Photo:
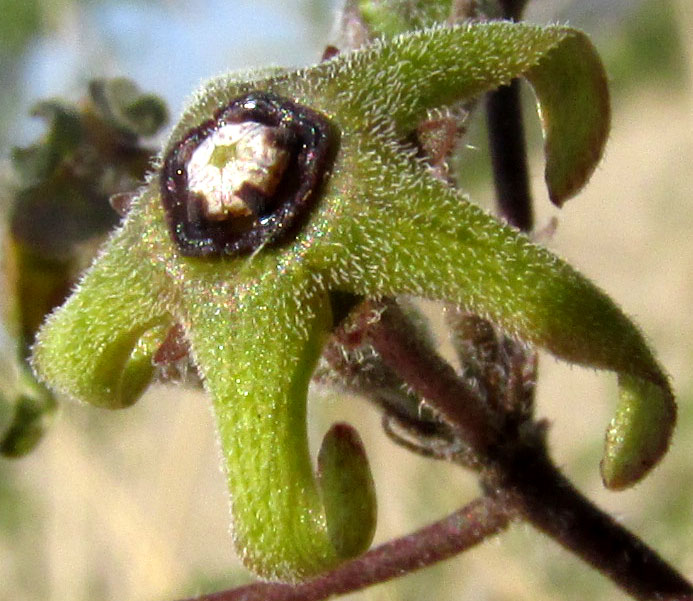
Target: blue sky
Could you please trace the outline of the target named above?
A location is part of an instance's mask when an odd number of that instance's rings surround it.
[[[322,45],[318,41],[327,37],[329,26],[324,23],[311,23],[300,9],[301,0],[274,1],[270,0],[161,0],[154,2],[130,2],[116,1],[87,4],[83,11],[67,11],[53,35],[38,39],[31,47],[24,60],[25,107],[40,99],[56,96],[77,97],[87,81],[94,77],[124,75],[136,80],[144,90],[157,92],[167,100],[174,116],[180,112],[184,101],[205,78],[231,70],[271,64],[286,66],[302,65],[319,58]],[[28,142],[42,130],[39,123],[31,124],[28,118],[19,118],[19,143]],[[325,4],[331,8],[336,2],[329,0]]]

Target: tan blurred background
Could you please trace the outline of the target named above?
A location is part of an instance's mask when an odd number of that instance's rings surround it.
[[[568,366],[544,356],[540,369],[539,413],[551,421],[550,439],[556,460],[586,494],[651,544],[691,579],[693,575],[693,378],[689,370],[693,354],[693,9],[689,0],[647,2],[605,11],[600,24],[598,1],[587,3],[595,13],[570,12],[570,2],[537,2],[532,15],[574,20],[592,31],[614,82],[614,120],[607,155],[587,189],[559,212],[553,209],[541,190],[542,157],[532,158],[539,228],[556,215],[559,227],[549,245],[612,295],[643,328],[673,378],[680,405],[680,423],[670,454],[647,480],[626,493],[604,492],[597,472],[603,434],[615,402],[615,381],[611,375]],[[231,550],[226,489],[220,469],[211,413],[205,396],[173,387],[152,389],[133,409],[111,412],[64,403],[53,428],[35,453],[24,459],[0,464],[0,601],[163,601],[216,590],[249,580]],[[461,601],[624,599],[609,582],[527,526],[520,525],[462,556],[422,572],[351,596],[358,600]],[[416,457],[392,444],[381,432],[377,412],[363,401],[316,390],[310,404],[312,436],[316,442],[332,420],[345,419],[359,427],[371,458],[380,504],[377,543],[437,520],[475,496],[475,479],[456,468]],[[311,32],[317,41],[326,30],[329,11],[315,2],[305,2],[305,21],[316,11],[321,29]],[[470,176],[469,192],[482,203],[491,198],[488,183]],[[481,164],[481,148],[464,152],[469,165]]]

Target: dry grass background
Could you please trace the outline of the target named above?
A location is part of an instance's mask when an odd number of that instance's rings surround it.
[[[14,519],[8,535],[0,540],[0,601],[159,601],[213,590],[248,579],[233,556],[228,529],[228,506],[208,403],[201,394],[168,387],[151,390],[133,409],[115,413],[65,403],[52,431],[34,454],[3,468],[3,476],[21,495],[21,504],[2,509]],[[558,215],[559,227],[549,245],[603,287],[641,324],[673,378],[680,399],[680,425],[670,454],[647,480],[630,491],[616,494],[603,491],[597,473],[604,428],[614,407],[615,383],[611,376],[560,364],[548,356],[542,359],[538,411],[552,422],[550,438],[556,459],[584,492],[637,532],[689,576],[693,575],[693,379],[689,369],[693,355],[693,20],[689,0],[680,0],[682,31],[687,44],[688,84],[670,89],[655,85],[641,87],[616,103],[608,154],[586,191],[557,214],[543,198],[537,198],[539,225]],[[521,524],[472,552],[424,572],[349,597],[355,600],[534,600],[623,599],[609,583],[548,540]],[[477,491],[473,478],[455,468],[415,457],[392,444],[380,431],[378,414],[363,401],[318,391],[311,402],[311,428],[315,441],[333,419],[346,419],[359,427],[372,460],[380,505],[377,542],[400,535],[446,514],[472,498]],[[541,185],[541,161],[533,161],[536,189]]]

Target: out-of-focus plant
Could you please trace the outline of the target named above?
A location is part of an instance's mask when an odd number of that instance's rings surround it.
[[[4,347],[10,351],[2,359],[3,378],[0,382],[1,415],[0,422],[0,453],[11,456],[24,455],[37,443],[55,407],[55,397],[34,378],[26,362],[36,331],[47,314],[64,300],[110,230],[118,223],[119,215],[109,203],[109,197],[117,207],[142,180],[149,166],[153,151],[141,145],[141,138],[153,136],[167,120],[166,108],[157,97],[141,93],[133,83],[124,79],[91,82],[88,97],[78,106],[70,106],[59,101],[44,101],[34,107],[31,114],[46,121],[48,129],[41,141],[27,148],[16,148],[12,154],[12,180],[4,192],[3,215],[6,221],[2,255],[5,298],[3,304],[3,323],[9,338]]]
[[[546,424],[534,418],[535,346],[568,361],[617,372],[620,392],[616,414],[608,428],[601,470],[605,486],[621,490],[642,478],[666,452],[677,414],[669,382],[638,329],[602,291],[527,235],[532,221],[515,78],[524,77],[536,94],[545,138],[546,182],[551,200],[559,206],[583,187],[600,159],[609,129],[609,99],[603,67],[587,36],[573,28],[519,24],[524,2],[364,0],[348,2],[341,17],[340,36],[320,64],[296,71],[273,69],[229,75],[206,83],[185,112],[137,194],[126,193],[145,171],[151,152],[138,146],[139,136],[154,134],[165,118],[161,103],[122,80],[92,83],[90,105],[79,113],[52,102],[38,108],[53,124],[43,144],[14,153],[20,180],[9,216],[9,256],[16,257],[6,271],[16,299],[7,315],[16,328],[21,374],[52,404],[52,392],[104,407],[125,408],[137,400],[163,363],[189,357],[213,400],[230,489],[237,552],[252,571],[283,584],[257,584],[215,598],[316,599],[366,586],[460,552],[522,518],[545,532],[639,598],[684,598],[692,587],[650,549],[582,497],[550,462],[545,439]],[[383,408],[385,429],[392,438],[414,451],[455,462],[478,472],[484,495],[440,523],[366,553],[375,527],[375,491],[363,446],[353,426],[336,423],[324,437],[314,474],[306,437],[306,394],[311,377],[363,394]],[[487,91],[494,174],[502,222],[480,210],[458,191],[447,163],[462,134],[464,119]],[[436,354],[423,319],[404,295],[445,301],[450,333],[462,367],[459,373]],[[60,309],[51,314],[34,339],[38,321],[66,295],[92,246],[116,220],[104,201],[112,195],[125,217]],[[30,343],[39,384],[20,362]]]

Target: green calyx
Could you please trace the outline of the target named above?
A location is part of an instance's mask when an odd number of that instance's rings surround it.
[[[367,460],[354,431],[342,425],[328,432],[315,476],[306,436],[306,399],[309,380],[333,323],[328,294],[334,290],[367,296],[409,294],[456,303],[495,322],[511,334],[542,347],[567,361],[617,371],[625,389],[619,414],[609,433],[604,470],[606,484],[621,488],[641,478],[666,450],[676,414],[667,381],[636,327],[607,296],[560,259],[494,219],[434,177],[402,142],[429,110],[466,100],[523,75],[535,87],[547,137],[547,180],[555,201],[562,201],[583,186],[601,155],[608,128],[608,100],[602,67],[585,35],[569,28],[502,23],[430,28],[393,38],[300,71],[234,75],[209,82],[183,116],[164,152],[169,154],[184,134],[208,120],[232,100],[255,90],[274,93],[325,115],[340,134],[339,150],[314,206],[292,238],[242,257],[184,258],[169,236],[156,174],[142,191],[128,215],[65,305],[51,316],[38,334],[32,362],[39,377],[57,392],[102,406],[121,407],[134,402],[148,380],[147,362],[170,324],[181,323],[196,365],[214,405],[232,501],[235,545],[247,566],[266,578],[291,581],[307,578],[363,551],[370,543],[375,521],[375,500]],[[561,100],[560,90],[572,91],[578,85],[583,94],[576,108]],[[574,135],[568,145],[559,144],[568,131]],[[585,111],[584,123],[571,111]],[[555,89],[548,74],[559,77]]]

